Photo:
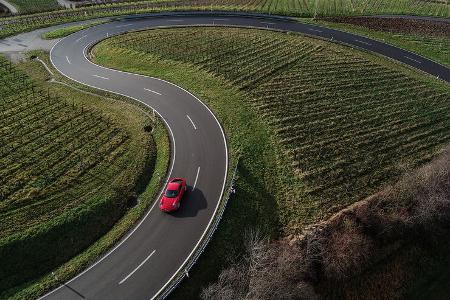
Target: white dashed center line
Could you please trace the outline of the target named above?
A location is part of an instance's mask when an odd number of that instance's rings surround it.
[[[200,167],[198,167],[196,176],[194,184],[192,189],[193,191],[196,187],[197,182],[200,170]]]
[[[260,22],[261,24],[274,25],[275,25],[275,23],[269,22]]]
[[[95,77],[100,78],[105,80],[109,80],[109,78],[97,75],[92,75]]]
[[[144,90],[151,92],[158,95],[163,95],[161,93],[154,91],[150,89],[144,88]]]
[[[185,20],[178,19],[174,19],[172,20],[168,20],[168,22],[182,22]]]
[[[83,36],[77,39],[76,42],[78,42],[82,39],[86,37],[87,37],[87,35],[83,35]]]
[[[189,115],[186,115],[189,120],[193,126],[196,131],[197,129],[197,128],[195,124],[192,120]]]
[[[408,56],[403,56],[407,59],[413,61],[417,63],[421,64],[421,62]]]
[[[371,46],[371,44],[370,43],[355,39],[356,42],[367,45]]]
[[[323,31],[317,29],[309,28],[307,29],[314,32],[317,32],[322,33]]]
[[[67,59],[68,64],[72,64],[71,63],[69,59],[67,55],[66,57],[66,61]]]
[[[228,21],[229,19],[220,18],[217,18],[213,19],[213,21]]]
[[[119,285],[126,281],[129,277],[131,277],[144,263],[145,265],[145,262],[157,251],[155,250],[154,250],[150,253],[151,254],[146,257],[148,258],[144,258],[146,259],[140,263],[135,269],[119,282]]]

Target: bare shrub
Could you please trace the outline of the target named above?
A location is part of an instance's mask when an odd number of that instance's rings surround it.
[[[288,244],[272,243],[268,249],[263,266],[256,271],[251,273],[249,292],[246,299],[280,299],[284,299],[288,300],[293,299],[315,299],[316,297],[313,286],[305,281],[305,266],[307,265],[304,260],[304,253],[297,245],[289,246]]]
[[[361,226],[355,223],[354,220],[345,217],[340,224],[340,228],[336,228],[331,234],[328,239],[323,258],[323,267],[326,278],[334,280],[343,280],[351,274],[359,273],[369,264],[370,258],[374,251],[374,243],[368,236],[363,233]]]
[[[309,281],[317,282],[322,273],[322,262],[324,251],[324,245],[326,241],[328,233],[322,226],[316,226],[310,231],[305,235],[303,244],[304,258],[305,279]]]
[[[260,269],[265,258],[265,250],[268,244],[266,239],[263,238],[258,230],[249,230],[244,233],[245,237],[244,239],[246,251],[245,255],[239,260],[226,269],[221,272],[217,282],[208,286],[207,288],[203,289],[200,295],[202,299],[220,300],[231,299],[245,299],[248,293],[249,283],[251,277],[250,272]]]
[[[384,286],[383,297],[394,298],[400,295],[399,291],[412,275],[408,273],[411,264],[402,261],[402,257],[408,256],[408,261],[414,261],[414,256],[421,251],[398,251],[403,250],[419,249],[420,243],[427,243],[430,239],[436,239],[442,233],[449,232],[450,214],[450,150],[448,149],[433,161],[420,169],[408,173],[395,183],[372,196],[341,211],[325,222],[310,227],[299,240],[293,243],[281,241],[269,243],[255,231],[245,234],[247,255],[238,263],[223,271],[216,283],[203,290],[202,299],[247,299],[251,300],[294,299],[318,299],[315,288],[324,286],[328,291],[320,291],[325,295],[345,295],[350,298],[379,297],[378,286]],[[352,289],[352,279],[365,274],[366,281],[357,283]],[[371,269],[369,275],[366,270],[375,265],[383,267]],[[388,258],[397,257],[395,262]]]
[[[418,235],[423,235],[427,232],[431,231],[435,234],[443,230],[442,225],[450,221],[450,151],[447,149],[438,157],[430,163],[418,169],[406,174],[394,184],[388,187],[376,194],[368,201],[366,206],[361,207],[354,212],[362,223],[367,233],[385,244],[401,238],[406,239],[414,238]]]
[[[247,293],[248,287],[248,267],[242,262],[234,264],[232,266],[222,271],[219,277],[217,282],[213,284],[202,290],[201,295],[200,295],[202,299],[220,300],[239,299],[244,299]]]
[[[256,299],[260,300],[269,299],[285,300],[298,299],[316,299],[317,297],[311,284],[303,281],[305,273],[304,253],[298,245],[292,246],[281,243],[269,243],[259,235],[258,231],[250,231],[245,234],[245,239],[247,252],[243,259],[229,267],[221,273],[217,282],[204,289],[201,294],[201,299],[211,299],[215,300],[230,299]]]
[[[444,222],[448,222],[450,219],[450,151],[445,151],[440,158],[434,161],[429,165],[419,170],[417,178],[419,188],[411,214],[409,221],[410,226],[424,230],[440,230]]]

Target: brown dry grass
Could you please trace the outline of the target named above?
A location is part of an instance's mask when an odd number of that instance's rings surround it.
[[[306,299],[329,298],[364,299],[393,299],[401,297],[407,283],[413,276],[415,258],[419,257],[421,245],[438,245],[437,241],[447,232],[450,221],[450,150],[446,149],[431,163],[402,177],[397,183],[384,189],[378,193],[339,212],[328,220],[313,226],[299,237],[270,242],[261,238],[256,234],[247,235],[248,247],[247,256],[222,273],[218,282],[205,289],[201,295],[203,299]]]

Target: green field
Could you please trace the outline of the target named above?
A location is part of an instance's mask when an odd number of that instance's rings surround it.
[[[27,14],[39,12],[44,11],[49,11],[62,8],[58,4],[57,0],[8,0],[11,4],[15,6],[20,14]]]
[[[104,23],[103,21],[98,21],[96,22],[95,22],[79,25],[72,26],[61,28],[46,32],[41,36],[43,37],[41,38],[50,40],[51,39],[61,38],[67,36],[71,34],[85,29],[96,25]]]
[[[149,119],[129,107],[121,107],[121,114],[114,107],[106,108],[85,103],[98,102],[98,97],[81,93],[62,87],[44,89],[43,83],[32,79],[23,71],[8,63],[4,58],[0,58],[0,108],[2,121],[0,125],[0,239],[0,292],[8,289],[44,273],[67,261],[102,236],[128,209],[134,194],[144,189],[151,176],[156,157],[155,145],[152,136],[142,128]],[[39,64],[34,67],[27,65],[31,70],[40,70]],[[41,72],[38,76],[45,78],[45,71]]]
[[[240,241],[246,228],[258,227],[266,234],[298,232],[306,225],[327,217],[330,213],[372,194],[407,170],[427,161],[450,141],[450,91],[448,86],[409,69],[369,54],[326,42],[291,34],[245,29],[217,28],[181,28],[151,30],[128,34],[108,39],[95,47],[93,52],[96,62],[111,67],[166,79],[181,85],[196,94],[214,110],[223,124],[231,145],[240,149],[241,161],[236,184],[237,191],[228,208],[220,229],[186,285],[175,292],[175,299],[198,295],[199,288],[217,275],[217,271],[240,253],[239,242],[230,245],[227,241]]]

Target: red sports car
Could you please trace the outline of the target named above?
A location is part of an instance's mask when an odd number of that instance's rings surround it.
[[[165,191],[160,201],[160,209],[165,212],[171,212],[176,210],[180,207],[180,203],[183,196],[187,188],[186,186],[186,182],[184,178],[172,178],[169,182]]]

